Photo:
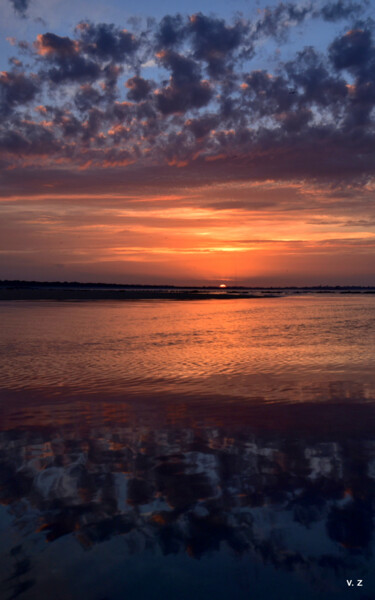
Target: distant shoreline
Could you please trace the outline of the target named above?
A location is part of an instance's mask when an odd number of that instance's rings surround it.
[[[229,299],[248,298],[265,297],[260,295],[239,293],[234,294],[222,292],[214,293],[210,293],[181,290],[170,291],[166,290],[131,290],[83,289],[70,289],[36,288],[32,289],[22,288],[0,288],[0,301],[19,300],[54,300],[58,301],[91,300],[118,300],[122,301],[133,300],[195,300],[218,299]],[[275,294],[267,294],[267,297],[275,297]]]
[[[84,301],[107,300],[123,301],[136,300],[177,300],[181,301],[202,300],[225,300],[246,299],[275,298],[293,295],[329,294],[339,296],[343,294],[360,295],[375,294],[375,288],[244,288],[228,288],[221,290],[214,288],[181,288],[173,287],[169,288],[155,287],[109,287],[88,287],[77,284],[65,286],[52,284],[6,285],[0,283],[0,301],[16,301],[39,300],[62,301]]]
[[[5,289],[27,289],[44,288],[53,289],[57,288],[62,289],[89,289],[132,290],[169,290],[193,292],[216,291],[236,291],[250,291],[257,292],[261,291],[280,292],[294,292],[309,291],[314,292],[369,291],[375,292],[375,285],[330,285],[326,284],[312,285],[274,285],[254,286],[224,284],[224,289],[219,285],[185,285],[163,284],[126,284],[94,282],[62,281],[13,280],[8,280],[4,279],[0,281],[0,290]]]

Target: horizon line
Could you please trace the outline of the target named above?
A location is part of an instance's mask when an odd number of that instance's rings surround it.
[[[11,280],[3,278],[0,282],[0,287],[9,286],[27,286],[31,285],[46,286],[50,285],[62,287],[88,287],[92,286],[109,288],[113,287],[120,288],[157,288],[194,289],[219,289],[224,282],[213,285],[155,284],[141,283],[143,284],[92,282],[66,281],[49,280],[47,281],[34,280],[16,279]],[[360,285],[350,284],[346,285],[332,284],[302,285],[237,285],[225,284],[225,289],[295,289],[306,289],[310,290],[317,289],[333,290],[348,289],[375,289],[375,285]]]

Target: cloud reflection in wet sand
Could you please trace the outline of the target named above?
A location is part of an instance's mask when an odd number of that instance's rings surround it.
[[[24,593],[26,598],[36,598],[69,569],[68,549],[81,560],[85,558],[83,551],[93,552],[93,561],[107,561],[106,570],[118,579],[118,563],[109,557],[121,549],[122,561],[142,556],[145,575],[158,557],[184,557],[182,561],[205,558],[228,561],[229,573],[237,563],[240,578],[233,585],[240,598],[245,597],[239,586],[241,577],[252,579],[252,569],[271,569],[276,582],[286,572],[291,591],[296,577],[317,594],[340,594],[347,573],[369,578],[372,564],[375,461],[375,440],[361,435],[359,423],[367,422],[368,431],[374,428],[375,410],[369,405],[356,405],[357,420],[351,419],[357,434],[348,439],[349,424],[339,422],[340,406],[332,404],[331,412],[309,407],[300,417],[300,433],[291,433],[297,423],[284,414],[284,432],[280,409],[273,420],[280,423],[279,431],[269,424],[270,413],[232,412],[218,408],[218,424],[208,424],[198,406],[187,415],[182,412],[171,420],[169,413],[150,409],[148,418],[142,419],[142,408],[129,406],[113,420],[117,404],[107,399],[108,417],[104,420],[101,403],[91,405],[91,415],[78,413],[75,402],[65,405],[65,417],[54,427],[48,417],[31,426],[13,409],[4,411],[3,430],[0,436],[1,501],[6,527],[1,538],[1,547],[12,545],[1,570],[2,584],[8,598]],[[64,586],[72,599],[84,592],[75,573]],[[315,423],[321,415],[328,423],[327,431],[319,435],[314,427],[308,426],[315,409]],[[46,566],[58,558],[58,578]],[[139,598],[147,597],[147,589],[138,584]],[[61,543],[53,552],[44,541]],[[215,580],[208,579],[209,589],[216,589]],[[103,583],[99,573],[97,577],[100,587]],[[124,578],[121,585],[130,590]]]

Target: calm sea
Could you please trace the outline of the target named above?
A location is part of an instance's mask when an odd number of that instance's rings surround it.
[[[375,484],[375,296],[306,296],[273,298],[181,301],[1,302],[0,371],[0,600],[79,600],[204,600],[214,595],[215,600],[335,600],[353,596],[362,600],[373,598],[375,590],[374,528]]]

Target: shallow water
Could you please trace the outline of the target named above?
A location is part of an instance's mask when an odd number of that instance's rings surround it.
[[[342,382],[360,384],[362,397],[374,396],[372,372],[375,346],[375,299],[366,297],[350,299],[310,297],[273,299],[179,302],[167,301],[111,302],[15,302],[2,305],[2,318],[0,384],[3,388],[14,390],[45,390],[54,394],[68,391],[86,394],[108,391],[121,394],[125,391],[141,393],[215,394],[246,397],[261,395],[267,401],[306,400],[307,395],[316,401],[316,390],[308,391],[311,386]],[[294,389],[281,390],[279,384],[288,383]]]
[[[47,598],[102,600],[129,598],[137,600],[200,598],[269,600],[302,598],[372,598],[375,587],[373,522],[375,482],[375,297],[308,297],[182,302],[1,302],[0,433],[0,598],[28,600]]]

